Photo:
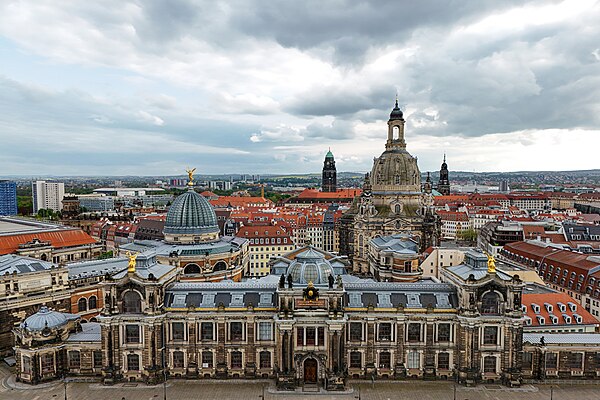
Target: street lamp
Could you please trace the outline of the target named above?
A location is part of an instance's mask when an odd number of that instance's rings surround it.
[[[258,398],[262,398],[260,399],[265,400],[265,386],[264,384],[260,386],[262,386],[262,394],[258,396],[260,397]]]
[[[68,400],[67,397],[67,382],[66,375],[63,380],[64,388],[64,400]]]
[[[553,386],[550,386],[550,400],[553,400]]]
[[[356,396],[353,398],[360,400],[361,400],[361,396],[360,385],[359,383],[358,390],[358,396]]]

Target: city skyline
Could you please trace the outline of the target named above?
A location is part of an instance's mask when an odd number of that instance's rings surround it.
[[[318,173],[328,148],[332,148],[339,171],[365,172],[371,169],[372,159],[384,150],[386,122],[396,94],[406,119],[407,150],[419,158],[420,171],[437,171],[446,152],[451,172],[584,170],[597,168],[594,151],[600,143],[600,87],[596,72],[600,63],[599,4],[593,1],[542,1],[445,5],[434,2],[321,4],[279,4],[172,2],[56,5],[52,2],[18,3],[10,1],[0,4],[0,130],[2,175],[66,176],[181,175],[182,166],[195,165],[201,174],[260,173]]]

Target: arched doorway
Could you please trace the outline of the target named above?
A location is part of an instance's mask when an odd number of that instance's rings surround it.
[[[304,382],[307,383],[317,383],[317,374],[318,364],[316,359],[312,358],[307,358],[304,362]]]

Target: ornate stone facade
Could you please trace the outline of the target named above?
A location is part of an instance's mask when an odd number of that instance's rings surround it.
[[[362,195],[354,201],[351,207],[343,216],[340,223],[340,253],[349,257],[354,273],[368,273],[369,269],[368,250],[370,241],[378,235],[386,235],[398,233],[411,233],[419,236],[419,246],[421,250],[438,243],[440,235],[440,223],[432,208],[433,202],[430,185],[428,190],[422,191],[419,169],[415,158],[407,152],[404,134],[405,121],[396,101],[388,122],[388,135],[385,150],[379,158],[375,158],[371,173],[365,176]]]

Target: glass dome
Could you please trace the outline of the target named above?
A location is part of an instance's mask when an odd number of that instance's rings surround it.
[[[297,255],[295,260],[289,265],[287,273],[291,275],[292,279],[295,284],[305,285],[311,282],[315,285],[328,284],[328,279],[329,275],[334,276],[334,271],[330,263],[325,258],[323,254],[311,248]]]

